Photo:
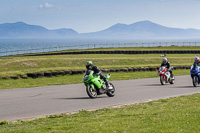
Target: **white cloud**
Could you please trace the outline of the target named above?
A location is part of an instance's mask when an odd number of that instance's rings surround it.
[[[40,8],[42,9],[46,8],[50,8],[54,7],[54,5],[47,3],[43,4],[40,4]]]
[[[54,7],[53,6],[53,5],[48,3],[45,3],[45,7],[48,8]]]
[[[40,8],[43,8],[43,6],[44,5],[40,4]]]

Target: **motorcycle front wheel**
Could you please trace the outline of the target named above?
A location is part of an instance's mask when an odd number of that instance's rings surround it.
[[[195,76],[192,78],[193,84],[194,85],[192,86],[197,87],[199,83],[199,80],[197,76]]]
[[[97,97],[97,91],[95,87],[93,88],[95,89],[92,88],[90,84],[89,83],[86,87],[86,91],[89,97],[93,99]]]
[[[165,81],[164,76],[160,76],[160,81],[161,85],[165,85],[166,83],[166,79]]]
[[[107,96],[112,97],[115,95],[115,88],[113,84],[111,83],[109,83],[110,87],[109,85],[106,95],[107,93]]]

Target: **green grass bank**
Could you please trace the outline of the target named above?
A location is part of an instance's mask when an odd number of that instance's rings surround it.
[[[160,57],[160,54],[136,54],[138,55],[132,54],[83,54],[81,55],[61,55],[39,56],[16,56],[0,57],[0,89],[20,88],[25,87],[32,87],[54,85],[60,85],[67,84],[82,83],[82,75],[70,75],[47,78],[31,79],[33,78],[23,79],[19,79],[15,80],[11,79],[1,79],[2,77],[19,76],[26,76],[27,73],[44,72],[48,72],[78,70],[86,70],[85,65],[86,61],[91,60],[97,66],[101,69],[118,69],[122,68],[145,67],[156,67],[160,66],[163,57]],[[172,66],[189,66],[193,64],[195,54],[167,54],[167,57]],[[90,50],[196,50],[200,48],[200,47],[189,47],[187,46],[183,47],[174,46],[170,47],[146,47],[124,48],[111,48],[89,49]],[[138,72],[122,73],[124,72],[116,73],[112,73],[111,80],[117,80],[130,79],[141,78],[156,77],[157,73],[156,71],[154,72],[146,72],[144,73]],[[175,75],[188,75],[190,70],[176,70],[177,74]]]
[[[28,73],[41,72],[45,72],[69,70],[86,70],[85,65],[86,61],[90,60],[93,61],[94,65],[98,66],[101,69],[118,69],[122,68],[143,67],[156,67],[161,65],[162,59],[159,54],[143,54],[137,55],[131,54],[133,55],[117,54],[85,54],[83,55],[63,55],[41,56],[32,56],[14,57],[0,58],[0,68],[1,66],[0,73],[0,77],[25,75]],[[192,64],[194,60],[194,54],[168,54],[167,57],[172,66],[187,66],[192,65]]]

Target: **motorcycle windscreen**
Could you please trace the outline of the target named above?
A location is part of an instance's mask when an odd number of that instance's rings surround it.
[[[166,68],[164,67],[160,67],[159,71],[160,69],[160,73],[161,72]]]
[[[93,70],[87,70],[85,73],[85,75],[89,75],[92,71]]]

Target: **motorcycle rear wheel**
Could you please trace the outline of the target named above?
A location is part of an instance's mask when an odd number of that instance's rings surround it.
[[[166,83],[166,81],[163,76],[160,76],[160,81],[161,85],[165,85]]]
[[[199,80],[197,76],[195,76],[192,78],[193,84],[193,86],[196,87],[199,85]]]
[[[113,89],[109,89],[109,87],[106,94],[108,95],[106,96],[113,97],[115,94],[115,88],[113,84],[111,83],[109,83],[112,88]]]
[[[97,91],[95,87],[94,88],[93,90],[91,86],[89,83],[86,87],[86,91],[89,97],[93,99],[97,97]]]

